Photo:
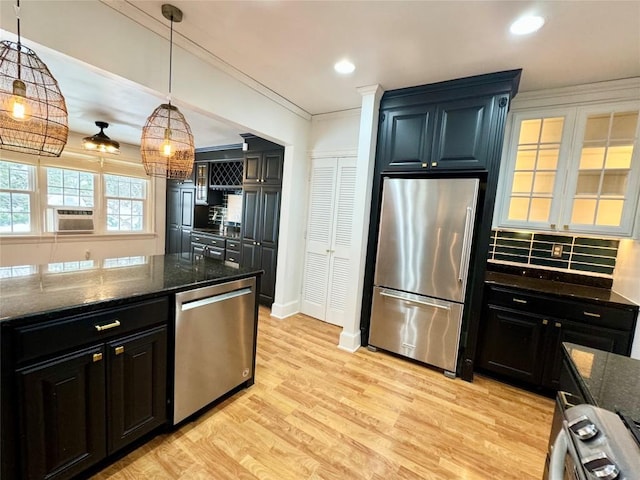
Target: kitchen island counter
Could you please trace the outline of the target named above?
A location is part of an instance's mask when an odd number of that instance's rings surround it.
[[[169,254],[144,257],[130,257],[105,260],[100,267],[94,266],[92,261],[60,263],[36,266],[5,267],[6,277],[0,279],[0,323],[50,320],[58,317],[88,312],[98,308],[110,307],[136,299],[140,300],[229,281],[260,275],[262,270],[234,267],[219,261],[206,258],[193,259],[183,254]]]

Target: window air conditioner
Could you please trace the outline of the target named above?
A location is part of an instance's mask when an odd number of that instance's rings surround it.
[[[94,210],[91,208],[81,208],[75,207],[71,208],[67,207],[59,207],[54,209],[54,221],[55,231],[61,233],[92,233],[94,230]]]

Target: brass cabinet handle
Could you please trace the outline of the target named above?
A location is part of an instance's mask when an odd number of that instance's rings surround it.
[[[551,225],[550,223],[550,228],[555,230],[556,229],[556,225],[557,224],[553,223]]]
[[[124,353],[124,346],[119,346],[114,349],[114,351],[115,355],[119,355],[123,353]]]
[[[542,322],[543,325],[547,325],[549,323],[547,319],[543,319]]]
[[[562,326],[563,325],[559,322],[555,322],[555,327],[557,328],[561,328]]]
[[[601,316],[600,314],[596,313],[595,313],[584,311],[584,315],[587,316],[591,317],[600,318]]]
[[[566,224],[563,226],[564,230],[569,230],[569,226],[570,225]]]
[[[517,303],[526,304],[528,303],[527,300],[517,298],[513,297],[512,300]]]
[[[119,320],[117,320],[105,325],[95,325],[96,330],[100,332],[106,330],[120,326],[121,324]]]
[[[94,353],[92,359],[94,363],[97,362],[101,361],[103,357],[102,353]]]

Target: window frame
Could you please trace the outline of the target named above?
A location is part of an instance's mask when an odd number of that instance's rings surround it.
[[[155,228],[154,202],[156,185],[152,177],[148,177],[144,172],[142,165],[131,161],[85,155],[67,154],[55,159],[42,159],[0,150],[0,161],[24,165],[31,169],[31,189],[30,193],[31,223],[32,229],[28,232],[0,232],[0,238],[9,239],[13,237],[33,237],[62,239],[108,237],[145,236],[156,235]],[[48,204],[47,168],[79,171],[92,174],[94,182],[93,200],[94,220],[94,231],[90,233],[60,235],[53,229],[53,211],[55,207]],[[143,229],[139,231],[107,230],[105,174],[133,178],[145,181],[145,196],[141,200],[143,204]]]
[[[14,163],[28,167],[28,176],[29,190],[21,190],[0,188],[0,192],[27,194],[29,197],[29,205],[30,209],[29,214],[30,222],[29,220],[30,227],[29,231],[13,231],[13,221],[11,224],[12,228],[12,232],[0,232],[0,236],[9,236],[32,235],[42,230],[39,220],[38,210],[37,187],[37,166],[21,162],[17,162],[4,158],[0,158],[0,162]]]

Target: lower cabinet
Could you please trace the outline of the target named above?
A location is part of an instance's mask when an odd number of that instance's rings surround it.
[[[167,328],[168,302],[164,299],[139,304],[133,308],[114,310],[112,314],[98,313],[96,317],[90,316],[61,320],[59,329],[50,324],[42,328],[25,329],[16,337],[24,345],[23,352],[28,352],[46,337],[55,338],[69,329],[87,332],[86,346],[59,354],[48,355],[44,358],[16,369],[18,429],[21,479],[69,479],[83,472],[88,468],[167,422]],[[124,327],[120,334],[96,329],[117,324],[117,328]],[[145,322],[157,325],[140,328]],[[105,333],[105,339],[100,341],[98,335]]]
[[[568,342],[629,356],[635,323],[635,313],[631,310],[610,306],[587,304],[572,300],[564,300],[502,287],[489,286],[487,290],[487,301],[484,312],[484,322],[477,364],[481,368],[515,380],[523,381],[533,385],[557,390],[560,386],[559,382],[562,366],[562,342]],[[544,313],[551,312],[553,316]]]

